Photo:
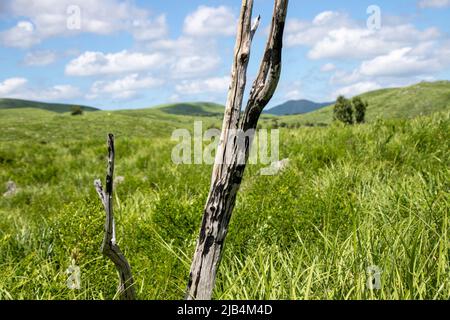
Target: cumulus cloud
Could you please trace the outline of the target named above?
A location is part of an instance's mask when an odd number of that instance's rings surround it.
[[[217,56],[197,56],[192,56],[182,57],[176,60],[172,66],[172,70],[174,78],[185,78],[193,76],[198,76],[202,74],[206,74],[210,71],[218,67],[221,59]]]
[[[185,18],[182,36],[175,39],[163,37],[151,38],[152,34],[151,29],[147,33],[143,33],[138,37],[150,40],[145,46],[141,47],[141,52],[134,52],[124,51],[113,53],[93,52],[89,51],[81,54],[66,65],[65,71],[67,75],[82,76],[106,75],[110,74],[147,71],[159,69],[165,78],[178,79],[189,79],[208,76],[220,66],[221,58],[217,50],[217,39],[212,36],[231,35],[235,29],[234,16],[231,10],[226,6],[214,7],[201,6]],[[160,25],[165,25],[165,16],[159,20]],[[143,29],[145,25],[137,25]]]
[[[351,72],[337,70],[331,78],[331,83],[341,85],[347,85],[353,83],[372,80],[387,80],[391,81],[398,80],[416,78],[424,79],[439,71],[444,67],[450,65],[450,42],[439,44],[432,42],[426,42],[414,47],[406,47],[393,50],[383,55],[378,56],[372,59],[362,61],[360,65]]]
[[[15,26],[5,31],[0,32],[0,44],[11,47],[23,48],[27,48],[39,43],[41,41],[36,37],[34,25],[28,21],[19,21]]]
[[[148,49],[152,52],[158,52],[165,56],[168,66],[167,71],[167,75],[174,79],[193,78],[207,76],[216,71],[219,66],[222,58],[218,52],[216,39],[210,39],[191,37],[183,35],[176,39],[162,39],[149,44]]]
[[[13,77],[15,78],[10,78],[3,80],[5,81],[0,82],[0,96],[4,97],[8,97],[12,94],[16,94],[18,90],[24,87],[27,82],[27,79],[19,77]]]
[[[450,7],[450,0],[420,0],[418,3],[419,7],[422,8],[441,8]]]
[[[37,88],[30,87],[26,78],[17,77],[13,78],[9,78],[0,83],[0,96],[4,97],[34,100],[57,101],[76,98],[80,96],[81,92],[78,88],[71,85],[56,85],[46,88],[41,87]]]
[[[335,70],[336,68],[336,66],[332,63],[328,63],[324,65],[323,65],[320,70],[323,72],[330,72]]]
[[[351,20],[347,14],[329,11],[326,11],[319,14],[310,21],[306,21],[295,19],[295,18],[288,20],[285,34],[287,47],[302,46],[306,46],[310,47],[315,45],[319,41],[327,36],[330,31],[340,28],[347,28],[354,27],[355,23]]]
[[[104,75],[122,73],[137,71],[150,70],[154,68],[158,68],[165,64],[166,59],[161,53],[150,53],[130,52],[126,50],[114,53],[93,52],[89,51],[82,54],[68,63],[65,68],[65,72],[67,75],[78,76],[83,76]]]
[[[410,47],[404,47],[406,48],[397,49],[390,52],[388,54],[379,56],[369,61],[365,61],[361,64],[360,71],[361,74],[369,76],[408,76],[412,75],[432,73],[439,69],[440,65],[439,61],[433,57],[428,57],[417,52]]]
[[[131,30],[133,35],[136,40],[141,41],[149,41],[159,39],[166,35],[168,32],[168,27],[165,15],[161,15],[156,18],[152,20],[148,19],[135,20],[132,22],[132,26]]]
[[[395,85],[401,85],[428,78],[437,72],[450,65],[450,48],[448,36],[435,27],[420,28],[399,17],[383,17],[381,30],[370,30],[363,21],[358,21],[349,17],[346,13],[331,11],[326,11],[317,15],[310,21],[290,19],[286,32],[286,43],[289,48],[300,46],[308,48],[307,57],[313,60],[321,60],[325,59],[333,61],[318,68],[323,73],[331,72],[330,83],[333,87],[333,95],[343,94],[351,96],[367,91]],[[350,66],[354,69],[346,70]]]
[[[336,97],[340,95],[343,95],[347,97],[351,97],[370,91],[376,90],[381,88],[381,87],[377,82],[371,81],[365,81],[363,82],[358,82],[351,85],[340,88],[334,92],[333,96]]]
[[[157,87],[163,84],[162,80],[150,77],[140,77],[137,73],[133,73],[135,74],[128,75],[122,78],[111,81],[96,81],[92,86],[90,92],[87,96],[88,99],[94,99],[106,95],[115,99],[128,99],[136,96],[141,89],[149,89]]]
[[[36,51],[28,52],[25,56],[23,60],[23,63],[28,66],[45,66],[51,64],[56,61],[57,55],[53,52],[48,50],[44,50],[42,51]]]
[[[49,88],[42,90],[35,90],[25,95],[26,99],[36,100],[40,100],[57,101],[77,98],[81,96],[81,92],[77,87],[70,85],[56,85]]]
[[[230,79],[227,75],[223,77],[215,77],[204,79],[192,81],[183,81],[176,86],[176,91],[180,94],[187,95],[191,95],[205,93],[226,93],[229,87]]]
[[[309,47],[308,57],[311,59],[322,59],[326,58],[341,59],[362,59],[374,57],[402,47],[411,46],[422,41],[429,41],[437,39],[441,36],[440,32],[435,28],[430,28],[423,30],[417,29],[414,25],[408,24],[383,24],[381,30],[370,30],[365,25],[351,19],[346,14],[337,12],[326,11],[317,15],[312,22],[302,21],[294,19],[288,23],[286,39],[287,45],[291,47],[296,46],[304,46]]]
[[[124,2],[117,0],[77,0],[75,4],[73,0],[47,0],[43,1],[25,0],[7,0],[5,7],[8,16],[26,18],[13,28],[0,32],[0,42],[3,46],[26,48],[33,46],[50,37],[75,35],[81,33],[91,33],[105,35],[120,31],[130,32],[138,40],[147,40],[160,38],[166,35],[168,27],[164,16],[151,16],[147,10],[140,8],[128,1]],[[72,28],[68,27],[71,21],[77,21],[76,27]],[[74,7],[77,10],[69,10]]]
[[[225,36],[231,36],[235,34],[236,30],[236,23],[237,19],[231,9],[225,6],[214,7],[204,6],[199,6],[196,11],[188,15],[185,20],[183,31],[186,35],[193,36],[216,36],[220,35]]]

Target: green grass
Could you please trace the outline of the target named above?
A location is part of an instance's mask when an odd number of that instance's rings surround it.
[[[361,98],[369,103],[366,117],[367,121],[372,122],[379,118],[389,119],[396,118],[412,118],[422,115],[429,115],[435,112],[450,110],[450,81],[439,81],[435,82],[424,82],[414,85],[408,87],[398,88],[383,89],[370,92],[360,95]],[[330,123],[332,120],[332,115],[333,105],[304,115],[297,115],[286,117],[284,121],[288,123],[293,123],[297,122],[304,123]]]
[[[99,109],[95,108],[86,106],[55,103],[49,103],[33,101],[17,99],[0,98],[0,109],[16,109],[31,108],[51,111],[61,113],[70,112],[72,107],[80,107],[84,111],[96,111]]]
[[[276,176],[258,176],[261,165],[251,165],[246,172],[231,222],[215,291],[216,299],[450,299],[449,261],[450,119],[449,111],[411,119],[377,120],[370,124],[346,127],[335,124],[328,127],[281,129],[280,146],[281,158],[291,158],[291,168]],[[221,125],[221,117],[179,116],[155,109],[87,113],[79,117],[39,110],[0,110],[1,125],[0,152],[0,188],[9,180],[15,181],[21,190],[13,197],[3,197],[0,189],[0,299],[117,299],[117,277],[113,264],[99,252],[103,235],[104,213],[93,186],[94,178],[104,178],[106,162],[106,133],[116,133],[116,175],[126,179],[117,186],[114,200],[118,243],[131,263],[139,299],[183,299],[190,263],[199,229],[202,211],[209,189],[211,165],[174,165],[171,160],[171,150],[175,143],[169,139],[173,128],[191,128],[195,119],[205,120],[204,127]],[[72,256],[81,270],[81,290],[67,289],[65,272]],[[373,264],[382,269],[382,289],[374,292],[366,289],[366,269]]]

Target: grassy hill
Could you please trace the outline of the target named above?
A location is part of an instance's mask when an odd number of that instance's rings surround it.
[[[412,118],[421,115],[428,115],[438,111],[450,110],[450,81],[439,81],[437,82],[424,82],[414,85],[408,87],[383,89],[362,94],[360,97],[368,102],[369,106],[367,111],[366,120],[370,122],[380,118],[388,119],[395,118]],[[329,106],[313,112],[299,116],[292,116],[285,119],[286,122],[295,122],[328,123],[332,121],[332,114],[333,106]]]
[[[222,116],[224,112],[224,106],[219,104],[204,102],[196,102],[192,103],[183,103],[167,104],[154,107],[164,112],[170,114],[180,115],[197,116]]]
[[[276,176],[262,176],[257,173],[265,164],[249,165],[246,171],[231,222],[214,295],[218,299],[450,299],[449,262],[449,220],[450,112],[443,112],[411,119],[384,120],[357,126],[304,127],[296,129],[280,128],[280,158],[290,158],[290,167]],[[179,299],[183,298],[210,181],[211,165],[181,165],[172,163],[171,154],[177,142],[170,139],[174,128],[192,128],[194,119],[201,119],[212,125],[222,122],[219,117],[176,115],[162,108],[141,110],[103,111],[86,113],[79,117],[36,109],[1,109],[2,133],[0,140],[0,299],[117,299],[117,273],[112,263],[98,252],[103,236],[105,214],[93,186],[94,178],[104,178],[106,162],[106,133],[113,132],[116,136],[116,153],[115,174],[124,178],[116,187],[114,199],[117,241],[130,262],[136,283],[137,296],[141,299]],[[73,258],[81,270],[81,290],[68,290],[66,271]],[[378,266],[382,271],[382,290],[366,290],[368,266]],[[14,195],[4,196],[6,182],[15,181],[19,190]]]
[[[84,111],[96,111],[100,109],[91,107],[79,105],[74,105],[55,103],[49,103],[33,101],[17,99],[1,98],[0,101],[0,109],[18,109],[29,108],[46,110],[61,113],[70,112],[72,107],[80,107]]]

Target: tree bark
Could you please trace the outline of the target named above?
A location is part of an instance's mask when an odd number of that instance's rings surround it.
[[[288,0],[275,0],[271,29],[257,77],[253,84],[245,110],[241,115],[241,111],[246,82],[246,74],[250,55],[251,43],[259,23],[259,16],[252,28],[251,24],[253,4],[253,0],[243,0],[238,26],[232,73],[219,145],[217,151],[212,174],[211,185],[207,201],[204,210],[200,233],[190,271],[189,279],[185,299],[190,300],[207,300],[211,299],[217,271],[222,255],[223,247],[229,223],[249,155],[255,129],[262,111],[273,96],[279,80],[281,68],[282,40],[288,4]],[[247,138],[242,141],[239,136],[243,132],[249,133]]]
[[[114,138],[113,134],[108,134],[108,165],[106,179],[106,189],[104,191],[100,180],[95,180],[94,183],[96,190],[103,205],[106,213],[105,232],[101,248],[102,253],[114,263],[119,275],[119,290],[122,300],[133,300],[136,298],[133,279],[130,266],[127,260],[116,243],[115,224],[113,214],[113,185],[114,163],[115,152],[114,143]]]

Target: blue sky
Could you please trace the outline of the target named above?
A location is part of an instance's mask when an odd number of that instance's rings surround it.
[[[0,7],[0,96],[44,101],[86,104],[106,109],[143,108],[164,103],[183,101],[210,101],[225,104],[234,43],[234,37],[241,0],[208,0],[125,1],[117,0],[2,0]],[[362,0],[320,1],[290,0],[287,25],[286,23],[282,76],[278,89],[269,107],[288,100],[305,98],[317,101],[331,101],[339,94],[350,96],[384,87],[404,86],[421,81],[450,79],[450,0],[422,0],[366,1]],[[273,0],[255,0],[254,15],[261,14],[262,22],[254,41],[248,79],[249,85],[256,72],[264,45],[273,5]]]

